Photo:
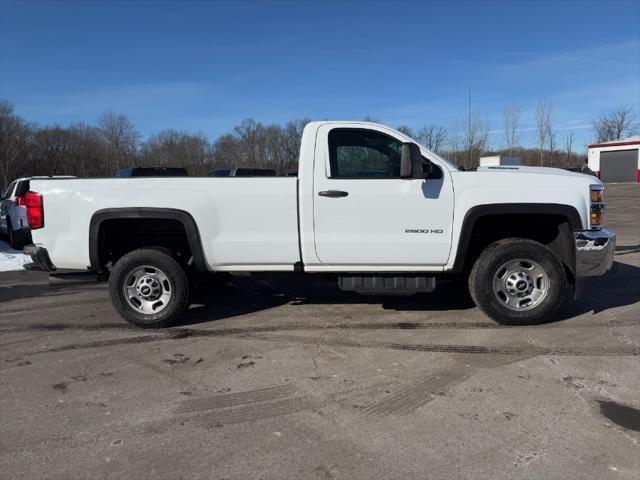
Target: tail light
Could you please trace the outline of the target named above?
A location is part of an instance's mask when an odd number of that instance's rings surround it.
[[[25,206],[27,211],[27,218],[30,229],[39,229],[44,227],[44,220],[43,199],[42,195],[30,191],[20,198],[20,205]]]

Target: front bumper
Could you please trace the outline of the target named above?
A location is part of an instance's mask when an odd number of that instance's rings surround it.
[[[603,274],[611,268],[614,256],[616,240],[616,235],[606,230],[594,230],[590,231],[582,231],[574,232],[576,255],[576,262],[575,277],[583,277],[598,276]]]
[[[26,265],[25,268],[33,270],[39,270],[49,272],[57,270],[51,261],[48,253],[45,248],[31,244],[27,245],[23,248],[23,252],[31,257],[33,263],[30,265]]]

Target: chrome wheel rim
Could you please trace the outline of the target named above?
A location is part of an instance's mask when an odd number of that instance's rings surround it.
[[[513,311],[526,311],[534,308],[542,302],[549,292],[549,278],[546,272],[538,263],[528,259],[515,259],[504,263],[496,272],[493,279],[493,291],[500,304]]]
[[[170,302],[172,295],[172,291],[171,284],[167,276],[163,271],[156,267],[146,265],[132,268],[124,277],[123,290],[124,297],[131,308],[138,313],[146,315],[156,314],[164,310]]]

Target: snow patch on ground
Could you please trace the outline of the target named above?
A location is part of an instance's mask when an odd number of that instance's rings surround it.
[[[31,258],[20,251],[12,249],[5,241],[0,240],[0,272],[23,270],[24,264],[31,262]]]

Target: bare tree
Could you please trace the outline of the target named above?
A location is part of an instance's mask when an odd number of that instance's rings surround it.
[[[0,100],[0,192],[3,192],[8,185],[18,173],[20,169],[28,159],[28,145],[31,128],[23,119],[15,114],[13,105],[7,101]]]
[[[415,137],[412,128],[411,128],[407,126],[403,125],[398,127],[395,129],[407,136],[413,138]]]
[[[547,134],[547,141],[549,152],[550,162],[550,166],[553,166],[555,156],[556,146],[556,131],[554,130],[552,122],[548,123]]]
[[[300,145],[303,131],[305,126],[310,120],[305,118],[288,122],[283,129],[283,141],[280,147],[285,155],[285,162],[280,171],[280,173],[284,173],[287,171],[297,171],[300,149]]]
[[[266,166],[266,148],[264,139],[265,135],[265,128],[263,124],[250,118],[247,118],[234,128],[234,133],[240,143],[242,157],[236,160],[242,165],[253,167],[261,167]]]
[[[513,154],[519,145],[520,137],[521,136],[520,125],[521,116],[522,112],[520,107],[516,104],[512,104],[504,109],[502,113],[503,125],[504,130],[503,135],[505,142],[506,148],[509,154]]]
[[[565,140],[566,162],[569,164],[573,152],[574,136],[573,132],[569,132],[566,137]]]
[[[166,129],[151,137],[142,146],[140,150],[140,163],[147,165],[162,165],[183,167],[193,174],[206,174],[209,169],[209,143],[205,136],[201,133],[195,135],[170,129]]]
[[[235,166],[263,167],[275,169],[278,173],[282,173],[297,170],[297,165],[300,147],[300,143],[304,127],[308,122],[307,118],[289,122],[283,127],[277,124],[265,125],[252,119],[245,119],[239,125],[235,127],[233,135],[224,135],[215,142],[212,148],[212,156],[214,163],[218,166],[230,167]]]
[[[448,137],[447,131],[444,127],[431,124],[423,127],[415,133],[415,137],[420,143],[433,152],[438,153],[443,149]]]
[[[54,126],[41,128],[34,132],[31,144],[32,168],[40,174],[49,175],[70,173],[67,169],[68,159],[70,148],[70,140],[68,132],[66,129],[57,125],[52,125]]]
[[[231,168],[239,164],[242,155],[241,151],[242,147],[237,137],[231,134],[224,134],[218,138],[212,146],[211,149],[210,155],[212,159],[212,166],[215,168]]]
[[[126,116],[110,111],[106,111],[100,117],[98,122],[99,130],[107,148],[107,154],[113,169],[116,171],[125,166],[132,165],[135,160],[135,156],[140,136],[138,132]]]
[[[552,131],[552,124],[554,108],[552,101],[548,98],[543,98],[539,103],[536,109],[535,116],[536,132],[537,142],[540,158],[539,158],[541,166],[543,163],[543,156],[544,148],[549,139],[549,135]]]
[[[640,128],[640,124],[636,123],[636,116],[632,107],[628,105],[623,105],[603,113],[600,117],[593,121],[592,124],[596,134],[596,142],[604,142],[618,140],[639,132]]]
[[[264,132],[265,152],[265,160],[268,167],[273,169],[277,172],[282,172],[285,168],[288,159],[282,146],[285,141],[285,132],[282,127],[276,124],[272,124],[265,128]]]
[[[481,117],[477,112],[474,112],[469,120],[466,121],[464,128],[460,129],[462,136],[462,144],[468,155],[468,168],[471,169],[478,164],[480,154],[487,146],[490,127],[489,122]]]
[[[462,165],[460,159],[460,152],[462,148],[462,136],[460,132],[460,126],[458,125],[453,128],[448,136],[447,142],[449,149],[449,151],[447,155],[450,159],[456,166],[461,167]]]
[[[105,168],[104,160],[105,152],[105,146],[101,139],[99,129],[85,123],[77,123],[72,125],[67,129],[68,133],[69,148],[67,160],[69,164],[67,173],[78,176],[96,176],[111,175],[113,172]]]

